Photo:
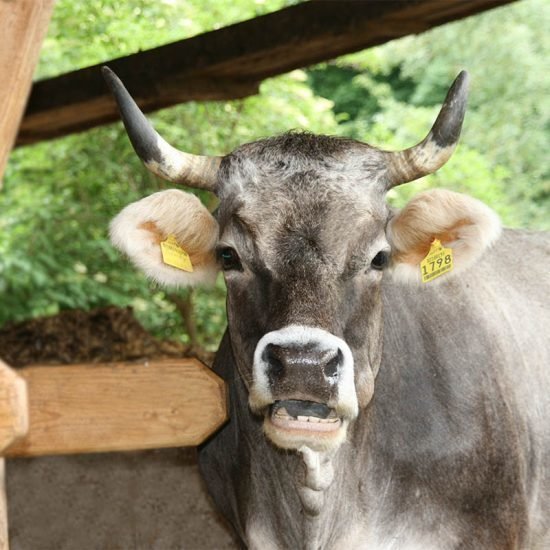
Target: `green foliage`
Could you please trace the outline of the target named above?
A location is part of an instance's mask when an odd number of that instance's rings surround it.
[[[291,0],[248,0],[244,1],[226,0],[95,0],[87,2],[76,2],[72,0],[57,0],[53,16],[43,48],[37,72],[37,78],[43,78],[94,64],[189,37],[280,9],[295,2]]]
[[[514,225],[550,228],[548,201],[550,197],[550,102],[547,97],[550,86],[550,72],[548,62],[550,58],[550,5],[543,0],[526,0],[506,7],[484,13],[477,17],[435,29],[419,37],[413,42],[408,38],[386,46],[383,52],[386,63],[397,63],[401,66],[402,74],[416,81],[417,86],[412,98],[413,104],[433,105],[444,95],[441,83],[449,80],[460,68],[467,68],[472,75],[471,94],[462,143],[480,151],[493,166],[503,166],[507,174],[502,182],[513,214],[505,220]]]
[[[117,253],[108,240],[108,223],[125,205],[168,186],[144,169],[132,149],[121,124],[110,126],[16,150],[11,155],[0,199],[0,301],[0,323],[56,313],[61,309],[78,308],[86,309],[111,304],[122,306],[131,305],[143,324],[159,336],[187,339],[181,317],[166,291],[148,281]],[[194,33],[277,8],[290,2],[274,1],[239,3],[226,1],[196,2],[95,1],[85,4],[58,0],[54,18],[41,60],[39,75],[53,74],[142,48],[158,45],[160,39],[181,38],[181,28],[173,21],[179,17],[190,17],[189,32]],[[222,154],[245,142],[293,128],[304,128],[316,132],[336,132],[337,127],[328,101],[314,96],[302,71],[294,71],[288,75],[263,82],[259,96],[232,102],[187,103],[161,112],[151,118],[162,134],[175,144],[191,152]],[[200,343],[211,349],[215,348],[225,325],[223,280],[221,276],[214,290],[197,289],[192,297]],[[206,193],[196,192],[208,205],[213,206],[213,198]],[[171,28],[159,30],[159,18],[163,18]],[[131,16],[138,9],[147,19]]]
[[[183,332],[181,318],[163,290],[155,287],[123,260],[110,244],[107,233],[109,220],[127,204],[168,186],[144,169],[136,157],[121,125],[112,126],[17,150],[11,156],[0,204],[3,214],[0,227],[3,236],[0,246],[0,295],[4,307],[0,311],[0,325],[6,321],[51,314],[67,308],[90,308],[107,304],[132,305],[147,328],[164,337],[175,337]],[[260,95],[238,102],[190,103],[166,110],[152,118],[156,126],[168,139],[192,152],[225,153],[240,143],[296,127],[305,128],[315,132],[336,131],[336,124],[330,111],[330,103],[314,96],[305,83],[305,75],[298,70],[288,75],[262,83]],[[212,292],[200,290],[194,294],[197,317],[196,323],[204,345],[213,346],[224,325],[223,308],[223,285]],[[203,192],[202,196],[207,204],[213,200]]]
[[[546,96],[550,87],[548,22],[550,11],[544,0],[524,0],[510,6],[318,66],[307,73],[299,71],[263,82],[259,95],[240,101],[184,104],[152,116],[154,124],[171,143],[193,153],[222,154],[245,142],[298,127],[319,133],[347,135],[382,147],[400,149],[414,144],[428,132],[447,88],[459,69],[466,67],[472,74],[471,99],[462,141],[452,160],[436,174],[391,191],[389,199],[399,206],[420,190],[434,186],[451,188],[472,194],[494,207],[509,225],[549,227],[549,103]],[[108,221],[128,203],[168,186],[147,172],[136,157],[120,124],[13,151],[0,195],[0,325],[69,308],[90,308],[109,304],[132,305],[139,319],[158,336],[188,340],[180,314],[165,290],[149,282],[113,249],[108,239]],[[296,3],[289,0],[158,0],[95,0],[88,2],[58,0],[37,73],[42,78],[186,37]],[[201,345],[214,350],[225,325],[223,280],[220,276],[214,290],[197,289],[191,296]],[[210,208],[215,205],[211,195],[196,192]]]
[[[550,193],[550,103],[548,96],[550,77],[548,62],[550,55],[550,5],[544,0],[523,1],[434,29],[418,36],[410,36],[375,49],[344,57],[311,73],[310,81],[315,91],[339,104],[343,95],[354,110],[341,126],[346,135],[384,147],[399,148],[411,146],[426,134],[451,82],[461,69],[467,69],[472,77],[469,106],[459,147],[449,164],[436,175],[396,191],[399,204],[415,190],[438,185],[458,189],[465,189],[495,207],[507,225],[550,229],[549,203]],[[330,75],[331,90],[322,87],[322,71]],[[349,95],[364,99],[363,109]],[[354,75],[350,84],[350,70]]]

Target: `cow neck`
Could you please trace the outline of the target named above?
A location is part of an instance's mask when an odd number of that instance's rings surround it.
[[[332,462],[332,456],[327,453],[319,453],[310,449],[309,447],[305,446],[298,450],[302,457],[305,468],[305,475],[297,474],[297,485],[299,497],[305,514],[312,517],[316,517],[321,513],[325,500],[325,495],[327,490],[332,484],[334,480],[334,472]]]
[[[295,480],[297,491],[302,508],[302,532],[303,550],[316,550],[326,547],[331,536],[332,526],[327,514],[331,514],[340,509],[338,499],[332,490],[336,480],[335,469],[338,454],[342,449],[332,452],[319,453],[307,447],[301,447],[297,454],[301,457],[302,463]]]
[[[295,546],[301,550],[316,550],[326,546],[326,538],[331,539],[331,531],[334,524],[334,510],[338,511],[338,505],[333,500],[335,486],[344,482],[337,466],[346,450],[341,447],[331,453],[318,453],[306,447],[290,452],[277,449],[268,441],[263,433],[260,419],[253,416],[248,407],[248,391],[241,376],[235,376],[236,363],[226,334],[216,357],[215,371],[229,382],[230,392],[231,421],[217,437],[200,453],[203,461],[207,453],[226,456],[224,478],[231,481],[232,490],[240,495],[231,505],[231,521],[243,540],[250,540],[251,533],[259,534],[260,545],[250,544],[255,548],[267,547],[264,542],[277,536],[277,530],[272,526],[280,521],[292,521],[290,528],[296,536],[300,533]],[[284,512],[277,520],[270,516],[275,514],[271,507],[265,508],[265,495],[269,494],[274,499],[284,499],[292,508],[291,487],[295,488],[296,502],[302,510],[295,508],[288,517]],[[215,487],[221,502],[225,501],[225,488]],[[277,481],[266,486],[265,482],[276,477]],[[208,473],[214,478],[220,473],[216,470]],[[352,427],[347,437],[356,437]],[[289,544],[293,537],[288,537],[284,539]],[[235,455],[227,454],[231,448]],[[216,469],[221,465],[216,460]],[[340,485],[337,494],[343,490]],[[250,499],[255,504],[250,507]],[[234,462],[228,459],[232,455]]]

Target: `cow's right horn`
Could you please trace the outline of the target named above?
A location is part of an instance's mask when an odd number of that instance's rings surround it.
[[[177,183],[216,192],[217,182],[217,173],[222,157],[193,155],[180,151],[169,144],[157,133],[137,105],[115,73],[107,67],[103,67],[102,71],[105,79],[117,102],[120,113],[130,140],[136,152],[148,169],[162,178]]]
[[[446,163],[454,151],[459,139],[466,108],[468,92],[468,75],[467,71],[461,71],[448,92],[439,114],[431,130],[424,140],[415,146],[400,152],[385,152],[388,157],[388,166],[386,182],[387,189],[419,178],[434,172]]]

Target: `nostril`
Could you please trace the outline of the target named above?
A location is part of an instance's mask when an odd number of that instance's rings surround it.
[[[324,373],[327,378],[337,378],[340,365],[343,363],[343,354],[339,348],[337,354],[329,360],[326,364],[323,369]]]
[[[268,366],[268,374],[275,377],[281,377],[284,371],[284,364],[278,354],[279,348],[272,344],[268,344],[265,349],[262,355],[262,359]]]

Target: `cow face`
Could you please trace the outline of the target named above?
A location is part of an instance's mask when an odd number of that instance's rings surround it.
[[[377,173],[368,167],[377,151],[355,142],[300,134],[290,134],[242,147],[222,161],[220,172],[220,238],[217,249],[228,287],[228,314],[230,335],[240,373],[249,386],[249,403],[252,410],[265,417],[264,425],[267,435],[281,447],[297,448],[315,439],[315,446],[332,446],[344,439],[347,426],[357,415],[359,405],[369,402],[373,388],[373,365],[378,366],[381,349],[381,309],[379,287],[389,250],[385,229],[388,213],[381,190],[376,184]]]
[[[431,171],[447,160],[458,137],[456,126],[462,123],[464,101],[450,94],[434,128],[421,145],[401,153],[388,153],[355,141],[293,133],[245,145],[222,159],[209,160],[209,175],[201,185],[217,192],[221,202],[215,220],[197,200],[178,190],[163,191],[129,206],[113,221],[111,232],[114,243],[153,278],[168,284],[199,284],[211,279],[217,267],[223,269],[228,291],[228,321],[233,353],[241,379],[248,388],[250,410],[263,418],[266,436],[281,448],[298,449],[304,446],[321,451],[337,448],[345,439],[348,427],[371,399],[383,345],[381,287],[387,277],[410,283],[420,279],[419,263],[436,237],[455,251],[455,275],[468,266],[498,234],[498,219],[488,208],[474,199],[446,191],[431,191],[416,198],[399,213],[389,210],[383,197],[389,187]],[[147,166],[175,179],[190,171],[187,158],[176,157],[155,132],[144,138],[144,117],[136,123],[125,119],[135,115],[135,104],[125,96],[118,99],[132,140]],[[158,243],[172,235],[195,263],[194,273],[180,272],[162,262]],[[463,110],[460,116],[448,106],[455,104]]]

